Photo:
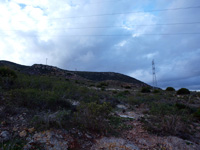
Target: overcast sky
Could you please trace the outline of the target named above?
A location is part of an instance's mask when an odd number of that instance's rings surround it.
[[[185,87],[195,91],[200,89],[200,0],[0,0],[0,60],[7,60],[25,65],[42,64],[46,64],[46,58],[48,58],[48,64],[69,70],[90,71],[119,72],[133,77],[149,84],[152,84],[152,60],[155,59],[156,74],[159,87],[164,88],[171,86],[178,88]]]

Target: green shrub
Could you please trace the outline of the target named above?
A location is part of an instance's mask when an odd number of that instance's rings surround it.
[[[111,93],[116,94],[119,92],[115,90]]]
[[[159,93],[161,92],[157,89],[156,88],[153,92],[153,93],[157,94],[155,93]]]
[[[1,85],[3,89],[10,89],[14,84],[16,77],[17,79],[17,74],[15,73],[16,72],[6,67],[0,67],[0,87]]]
[[[67,110],[60,110],[54,113],[45,113],[38,115],[36,115],[32,118],[31,123],[34,127],[40,130],[44,130],[52,128],[65,128],[70,127],[71,123],[70,125],[70,120],[72,116],[71,115],[71,111]]]
[[[148,121],[144,121],[145,125],[146,128],[150,131],[157,134],[162,135],[174,135],[181,136],[182,133],[189,133],[188,126],[191,121],[191,116],[188,112],[188,108],[181,104],[174,105],[170,104],[162,103],[155,103],[151,105],[150,110],[150,114],[148,118]]]
[[[176,103],[175,105],[179,110],[189,108],[184,104],[180,103]]]
[[[71,104],[67,101],[62,98],[62,95],[59,95],[59,93],[54,91],[43,91],[35,89],[17,89],[9,91],[11,98],[8,102],[15,106],[24,107],[34,109],[44,109],[57,110],[61,108],[71,108]]]
[[[76,85],[77,84],[79,84],[81,83],[77,80],[75,80]]]
[[[191,114],[195,112],[196,112],[196,108],[193,108],[181,103],[176,103],[175,106],[180,112]]]
[[[172,105],[164,103],[152,103],[150,107],[150,114],[158,116],[170,115],[176,113],[177,110],[176,107],[175,107]]]
[[[102,82],[98,84],[97,87],[100,88],[104,87],[104,88],[108,86],[109,84],[105,82]]]
[[[92,87],[96,86],[93,84],[88,85],[91,87]]]
[[[67,75],[68,76],[73,76],[73,74],[68,72]]]
[[[178,90],[177,93],[179,95],[183,95],[190,94],[190,91],[189,90],[185,88],[182,88]]]
[[[176,90],[172,87],[168,87],[167,86],[166,91],[174,91]]]
[[[101,87],[101,91],[105,91],[105,87]]]
[[[9,141],[0,143],[0,149],[3,150],[19,150],[23,149],[24,145],[28,142],[26,140],[20,139],[16,138],[18,139],[14,138],[16,139],[13,139]]]
[[[134,127],[130,125],[125,122],[133,121],[133,119],[131,118],[123,118],[119,116],[112,116],[109,118],[110,124],[114,130],[119,130],[120,131],[124,130],[131,129]]]
[[[64,81],[60,81],[57,77],[36,76],[35,75],[29,76],[21,74],[20,75],[18,79],[17,77],[16,83],[14,87],[17,89],[21,89],[23,91],[22,89],[28,89],[37,90],[41,93],[40,91],[48,91],[54,93],[53,95],[60,99],[71,99],[83,101],[87,101],[91,99],[93,100],[95,100],[91,98],[97,97],[100,95],[102,95],[101,93],[102,92],[91,89],[90,89],[84,86],[81,86],[77,85],[72,81],[68,82],[63,80]],[[106,96],[106,93],[103,95]]]
[[[128,104],[132,106],[135,105],[139,105],[143,103],[144,102],[140,99],[136,97],[130,96],[132,97],[128,97],[127,101],[128,99]]]
[[[124,98],[131,93],[127,90],[123,91],[119,91],[121,92],[117,93],[117,97]]]
[[[123,87],[126,89],[131,89],[131,86],[127,85]]]
[[[122,92],[126,95],[130,94],[130,91],[126,90]]]
[[[142,93],[150,93],[151,92],[149,87],[143,87],[141,90]]]
[[[35,89],[48,90],[58,90],[56,89],[62,87],[62,89],[63,91],[69,83],[67,82],[59,81],[58,78],[52,77],[42,76],[36,75],[32,75],[18,74],[18,77],[16,81],[15,88],[26,88],[24,89],[29,88]],[[60,90],[61,90],[61,89],[57,89]]]
[[[198,110],[192,115],[195,117],[200,120],[200,108],[198,108]]]
[[[183,116],[175,114],[170,114],[172,115],[166,115],[162,116],[162,120],[160,117],[156,116],[151,116],[148,118],[148,122],[145,122],[145,125],[146,129],[155,134],[160,135],[164,135],[164,136],[168,135],[172,135],[181,137],[181,135],[189,133],[188,126],[190,122],[190,116],[186,115]]]
[[[75,124],[79,126],[80,128],[88,130],[92,130],[98,132],[105,132],[108,130],[109,126],[109,121],[108,121],[110,114],[112,110],[112,108],[109,103],[104,102],[103,104],[97,104],[96,102],[92,102],[90,103],[83,103],[78,106],[77,110],[78,110],[75,114]]]
[[[0,67],[0,77],[6,77],[17,78],[17,76],[15,72],[16,71],[11,70],[10,68],[4,67]]]

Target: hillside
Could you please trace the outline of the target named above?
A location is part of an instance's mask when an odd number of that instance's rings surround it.
[[[94,81],[105,81],[110,80],[123,82],[132,84],[140,86],[147,86],[147,84],[143,83],[143,82],[129,76],[117,73],[111,72],[95,72],[77,71],[70,71],[61,69],[56,67],[45,65],[39,64],[35,64],[31,66],[25,66],[10,62],[6,61],[0,61],[0,66],[7,66],[15,70],[25,73],[32,74],[37,75],[35,74],[42,75],[53,75],[60,76],[68,78],[80,79],[84,79]]]
[[[64,70],[56,67],[36,64],[32,66],[25,66],[6,61],[0,61],[0,150],[92,150],[141,150],[156,150],[160,149],[171,150],[200,150],[200,93],[190,91],[184,88],[177,91],[172,87],[168,87],[166,90],[154,89],[142,82],[135,79],[118,73],[102,72],[81,72]]]

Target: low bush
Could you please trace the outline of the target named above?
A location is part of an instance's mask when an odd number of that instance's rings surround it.
[[[19,74],[19,78],[16,81],[15,89],[16,88],[22,88],[26,89],[27,88],[35,89],[46,90],[55,90],[53,91],[57,90],[59,91],[68,89],[70,86],[70,84],[66,81],[61,81],[57,79],[59,78],[51,77],[41,76],[35,75],[27,76],[29,75]]]
[[[43,113],[39,115],[36,115],[32,118],[31,123],[34,127],[40,130],[46,130],[52,128],[69,128],[71,124],[71,122],[70,121],[72,116],[71,111],[67,110],[60,110],[54,113]]]
[[[200,108],[198,108],[198,110],[192,115],[199,120],[200,120]]]
[[[132,126],[131,125],[126,123],[126,122],[133,121],[133,119],[129,118],[123,118],[119,116],[114,116],[114,115],[110,117],[109,120],[111,126],[114,132],[113,132],[115,135],[116,131],[119,131],[131,129],[134,127]]]
[[[24,145],[28,142],[26,140],[20,139],[11,139],[13,140],[8,140],[10,141],[0,143],[0,149],[3,150],[19,150],[23,149]]]
[[[188,134],[189,132],[188,127],[191,120],[192,119],[187,107],[183,105],[179,104],[174,104],[176,105],[171,104],[161,103],[153,103],[150,108],[150,116],[148,117],[148,121],[144,122],[147,129],[152,132],[161,135],[176,135],[181,137],[182,133]]]
[[[185,116],[183,117],[179,115],[175,114],[173,115],[164,115],[161,120],[161,118],[157,116],[151,116],[147,119],[149,120],[145,125],[148,130],[153,133],[160,135],[170,135],[181,136],[182,133],[186,134],[190,131],[186,130],[188,129],[189,119],[190,118],[189,116]],[[187,120],[185,120],[185,117],[187,117]]]
[[[175,114],[177,109],[173,105],[164,103],[152,103],[150,107],[150,114],[158,116],[162,116],[167,115]]]
[[[123,98],[125,98],[127,95],[132,94],[127,90],[123,91],[121,91],[117,93],[116,97]]]
[[[131,86],[129,85],[124,85],[126,86],[121,86],[126,89],[131,89]]]
[[[168,87],[167,86],[166,91],[174,91],[176,90],[172,87]]]
[[[9,104],[16,106],[29,108],[34,109],[44,109],[57,110],[61,108],[71,108],[71,104],[67,101],[62,98],[62,95],[58,95],[60,94],[54,91],[43,91],[35,89],[14,89],[16,90],[12,90],[8,93],[10,93],[10,98],[8,101]]]
[[[185,95],[190,94],[190,91],[189,90],[185,88],[182,88],[178,90],[177,93],[179,95]]]
[[[97,87],[99,88],[103,88],[104,86],[104,88],[108,86],[109,84],[105,82],[102,82],[98,84]]]
[[[74,119],[75,119],[74,122],[78,127],[83,129],[90,130],[98,132],[105,133],[109,130],[109,117],[112,110],[112,108],[109,103],[104,102],[103,104],[99,104],[95,102],[90,102],[92,103],[83,103],[78,106],[77,111],[75,114]]]
[[[141,90],[142,93],[150,93],[151,92],[149,87],[143,87]]]
[[[0,86],[4,89],[9,89],[13,86],[16,79],[17,77],[17,73],[16,75],[15,71],[14,71],[9,68],[5,67],[0,67]]]
[[[154,94],[159,93],[161,92],[157,89],[156,89],[152,91],[154,92],[152,93],[156,93]]]
[[[119,92],[115,90],[111,92],[114,94],[117,94]]]
[[[178,110],[179,111],[181,112],[179,113],[186,113],[191,114],[196,112],[198,110],[196,108],[190,107],[184,104],[180,103],[176,103],[175,106]]]
[[[105,87],[101,87],[101,91],[105,91],[107,89]]]
[[[175,105],[179,110],[189,108],[184,104],[180,103],[176,103]]]
[[[0,77],[6,77],[17,78],[17,75],[14,70],[11,69],[7,67],[0,67]]]
[[[128,97],[127,101],[130,106],[137,105],[139,105],[143,103],[144,101],[139,98],[132,96],[130,97]]]

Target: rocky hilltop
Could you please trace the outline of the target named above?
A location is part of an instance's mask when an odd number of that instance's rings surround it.
[[[133,84],[139,86],[148,86],[147,84],[143,82],[129,76],[118,73],[110,72],[96,72],[78,71],[74,71],[64,70],[54,66],[50,66],[41,64],[35,64],[31,66],[27,66],[21,65],[14,63],[6,61],[0,61],[0,66],[7,66],[15,70],[25,73],[35,75],[54,75],[58,77],[64,77],[68,79],[70,78],[73,79],[82,79],[94,81],[110,81],[119,81],[121,82]]]

